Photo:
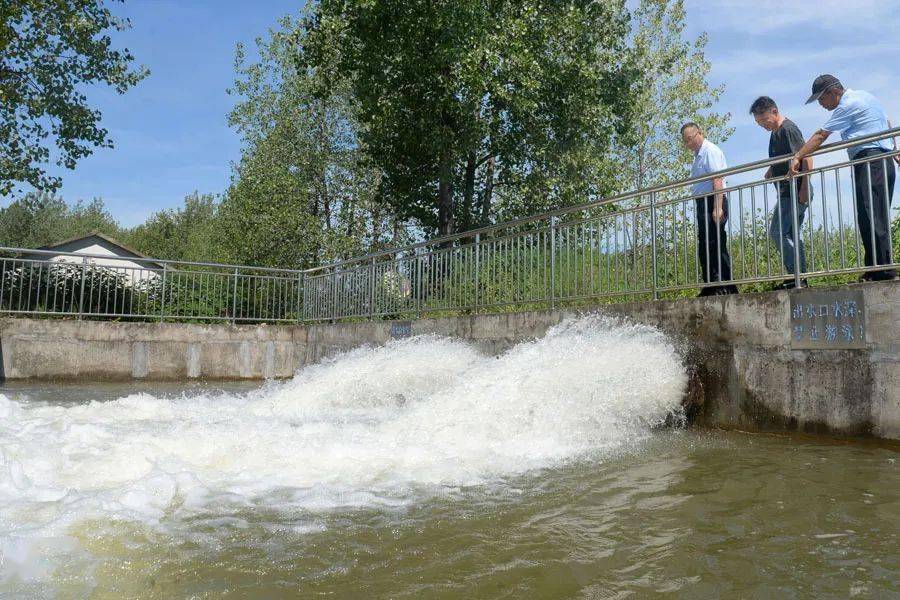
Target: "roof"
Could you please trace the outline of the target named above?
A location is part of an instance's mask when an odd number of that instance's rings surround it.
[[[58,249],[62,246],[93,237],[99,238],[124,250],[135,257],[149,259],[152,258],[128,247],[110,236],[98,231],[93,231],[87,235],[77,236],[38,248],[40,250],[47,250]]]
[[[36,249],[41,251],[56,250],[63,252],[77,253],[78,242],[87,241],[93,239],[102,243],[99,244],[115,252],[116,255],[125,258],[135,258],[144,259],[150,264],[154,265],[159,268],[165,268],[164,264],[155,262],[152,258],[125,245],[110,236],[98,231],[94,231],[86,235],[77,236],[38,248]]]

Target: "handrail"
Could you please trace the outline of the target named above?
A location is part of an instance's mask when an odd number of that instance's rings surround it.
[[[432,238],[411,244],[378,251],[356,257],[302,270],[303,273],[312,273],[317,271],[339,267],[346,264],[355,263],[435,244],[471,237],[500,229],[508,228],[563,215],[586,210],[632,198],[666,191],[713,179],[720,178],[755,170],[784,162],[792,157],[791,153],[754,161],[701,176],[687,178],[647,188],[631,191],[580,205],[563,208],[449,235]],[[900,127],[895,127],[878,133],[850,140],[823,145],[809,156],[816,156],[853,147],[874,141],[900,136]]]

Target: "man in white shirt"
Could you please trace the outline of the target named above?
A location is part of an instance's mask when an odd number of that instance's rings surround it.
[[[724,177],[710,178],[692,185],[692,194],[695,198],[698,239],[698,256],[704,283],[716,282],[721,285],[707,286],[702,289],[699,296],[717,295],[739,293],[734,284],[721,284],[732,280],[731,261],[727,246],[727,233],[725,227],[728,215],[728,205],[723,190],[725,186]],[[681,132],[683,144],[695,154],[691,170],[691,177],[698,177],[719,171],[728,167],[723,153],[716,145],[706,139],[700,127],[696,123],[690,122],[682,125]]]

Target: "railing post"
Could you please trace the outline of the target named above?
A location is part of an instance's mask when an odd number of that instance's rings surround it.
[[[332,323],[336,322],[337,317],[338,303],[338,271],[335,269],[331,276],[333,289],[332,292]]]
[[[239,272],[236,267],[234,271],[232,302],[232,316],[231,321],[232,325],[236,324],[236,314],[237,296],[238,278]]]
[[[374,256],[372,256],[369,272],[369,287],[370,285],[368,316],[370,319],[374,317],[375,309],[375,296],[376,292],[375,269],[376,262]]]
[[[164,317],[165,312],[166,292],[166,284],[167,266],[164,264],[162,276],[161,291],[160,307],[159,320],[162,321]]]
[[[796,183],[798,180],[795,176],[789,175],[788,182],[790,187],[791,197],[791,207],[793,242],[794,272],[794,289],[800,289],[801,282],[800,243],[802,237],[802,233],[799,228],[798,204],[797,187]]]
[[[300,323],[303,318],[305,299],[305,272],[298,272],[298,284],[297,313],[297,322]]]
[[[551,236],[550,251],[550,303],[551,309],[555,308],[555,285],[556,275],[555,271],[556,261],[556,231],[557,217],[553,215],[550,220],[550,232]]]
[[[658,285],[657,262],[657,237],[656,214],[656,192],[651,192],[650,196],[651,230],[651,258],[652,280],[652,294],[653,300],[658,300]]]
[[[85,256],[82,260],[81,278],[80,289],[79,305],[77,319],[81,321],[83,313],[83,308],[84,292],[86,272],[87,259]]]
[[[480,283],[480,233],[476,233],[475,237],[474,260],[475,264],[474,269],[474,303],[473,310],[476,315],[479,311],[480,293],[479,287]]]

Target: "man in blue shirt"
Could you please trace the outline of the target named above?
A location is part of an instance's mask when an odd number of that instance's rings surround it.
[[[893,161],[883,155],[891,151],[891,145],[887,139],[850,146],[848,153],[851,160],[867,159],[853,166],[854,171],[857,220],[865,251],[864,263],[868,268],[891,264],[890,209],[896,174]],[[791,162],[791,173],[796,174],[800,168],[800,161],[820,147],[833,132],[839,132],[843,140],[850,140],[875,134],[890,128],[890,124],[880,103],[874,96],[865,91],[845,89],[837,78],[831,75],[820,75],[814,82],[808,104],[817,100],[822,107],[832,112],[831,117],[806,143],[795,155]],[[862,280],[887,280],[897,278],[896,270],[872,270],[863,275]]]
[[[727,244],[727,233],[725,227],[728,214],[727,202],[723,190],[725,186],[725,178],[720,177],[705,180],[692,185],[692,192],[695,202],[698,238],[698,257],[704,282],[726,282],[732,279],[731,262]],[[681,126],[682,143],[696,155],[691,170],[691,177],[697,177],[724,170],[727,166],[724,154],[717,146],[705,138],[701,129],[696,123],[690,122]],[[734,285],[705,286],[700,292],[700,296],[731,294],[739,292]]]

